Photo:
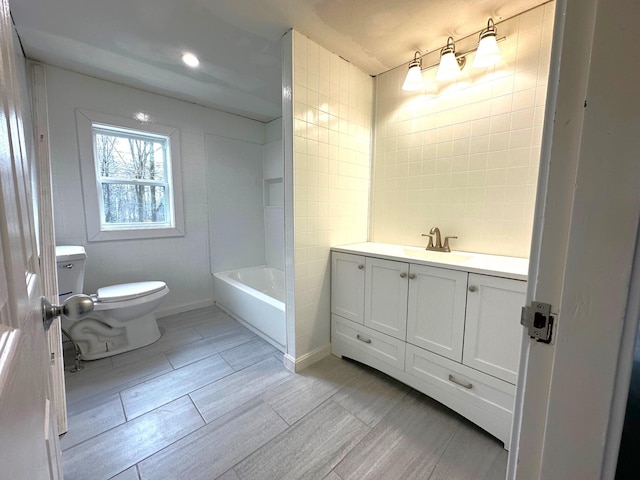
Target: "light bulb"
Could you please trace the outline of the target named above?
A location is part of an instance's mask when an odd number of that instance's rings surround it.
[[[191,67],[194,68],[198,66],[200,62],[199,61],[199,60],[194,54],[190,53],[184,53],[182,56],[182,60],[186,65]]]

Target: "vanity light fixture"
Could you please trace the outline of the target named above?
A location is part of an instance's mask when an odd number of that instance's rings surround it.
[[[199,60],[194,54],[187,52],[182,55],[182,60],[186,65],[190,67],[195,68],[199,65],[200,61]]]
[[[419,51],[415,51],[414,58],[409,64],[408,71],[403,84],[402,89],[406,91],[416,91],[424,88],[421,67],[421,55]]]
[[[422,72],[437,66],[438,70],[435,77],[437,81],[444,82],[453,80],[459,76],[466,63],[466,56],[475,51],[476,53],[473,63],[473,68],[486,68],[495,64],[501,60],[502,56],[497,43],[503,41],[506,37],[497,38],[497,29],[492,18],[488,18],[487,27],[479,33],[479,39],[477,47],[462,53],[456,53],[455,42],[452,37],[448,37],[446,46],[441,49],[439,63],[429,65],[423,68],[422,63],[422,56],[420,51],[415,51],[413,60],[409,61],[408,71],[401,89],[407,91],[416,91],[424,88]],[[467,36],[463,40],[471,37]]]
[[[456,56],[454,39],[452,37],[448,37],[446,46],[441,49],[441,55],[438,70],[436,76],[436,80],[441,81],[447,81],[455,79],[459,75],[461,70],[466,64],[466,56]]]
[[[481,31],[479,35],[479,42],[473,64],[473,68],[485,68],[493,65],[500,61],[502,57],[497,42],[497,30],[491,17],[489,18],[487,24],[487,28]]]

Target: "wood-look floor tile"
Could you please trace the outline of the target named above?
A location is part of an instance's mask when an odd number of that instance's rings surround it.
[[[272,389],[262,397],[268,403],[291,425],[325,401],[343,387],[353,380],[359,374],[357,368],[351,363],[330,355],[319,362],[309,367]]]
[[[369,426],[373,428],[387,412],[401,401],[410,389],[405,385],[381,373],[367,367],[361,366],[362,371],[360,375],[356,375],[353,381],[345,386],[333,396],[332,400],[338,403]]]
[[[155,408],[226,376],[234,372],[232,368],[218,355],[214,355],[181,368],[164,374],[145,382],[131,387],[121,392],[121,396],[125,410],[126,415],[129,420],[154,409]]]
[[[280,352],[276,348],[260,338],[255,338],[251,341],[225,351],[220,355],[237,371],[259,362]]]
[[[123,423],[126,421],[119,393],[115,393],[99,399],[90,403],[90,407],[85,409],[68,409],[68,431],[60,437],[60,446],[63,451],[77,444]]]
[[[181,348],[185,349],[185,346],[202,339],[199,333],[193,327],[172,331],[161,331],[162,335],[160,339],[154,343],[138,349],[113,356],[112,360],[114,368],[126,367],[145,359],[151,357]]]
[[[504,450],[500,442],[475,426],[463,420],[464,424],[463,428],[459,428],[454,436],[448,444],[446,449],[437,464],[429,480],[471,480],[484,479],[491,468],[496,457]]]
[[[208,307],[159,318],[157,320],[158,326],[168,331],[187,328],[206,323],[214,322],[218,319],[223,318],[228,318],[228,314],[217,307],[214,306]]]
[[[504,480],[506,477],[507,467],[508,453],[506,450],[502,449],[495,458],[493,463],[485,475],[484,480]]]
[[[87,370],[65,375],[66,385],[67,405],[69,409],[74,409],[78,405],[90,403],[99,403],[105,396],[122,390],[128,387],[173,370],[171,365],[164,355],[158,355],[141,360],[134,364],[121,368],[106,368],[98,370]],[[79,406],[80,410],[87,407]]]
[[[213,337],[221,335],[246,328],[230,316],[226,315],[217,318],[213,321],[194,326],[193,328],[204,338]]]
[[[270,357],[252,366],[221,379],[195,391],[190,395],[194,403],[206,421],[208,423],[225,414],[237,407],[260,395],[270,388],[293,376],[274,356]]]
[[[258,400],[254,400],[196,431],[161,451],[141,462],[138,466],[142,480],[160,480],[175,479],[204,480],[214,479],[226,472],[238,462],[286,429],[287,425],[268,405]]]
[[[334,470],[343,479],[423,480],[428,478],[454,435],[462,423],[457,415],[442,405],[416,392],[411,392],[401,404],[396,405],[346,457]]]
[[[322,480],[342,480],[338,474],[337,474],[333,471],[332,471]]]
[[[133,466],[124,471],[119,474],[114,476],[109,480],[139,480],[139,477],[137,471],[137,467]]]
[[[286,480],[303,479],[313,479],[322,480],[333,468],[371,429],[335,402],[328,401],[305,417],[305,418],[271,441],[234,467],[237,474],[242,480],[253,479],[259,480],[270,479]]]
[[[106,480],[132,466],[148,456],[178,440],[205,424],[189,397],[183,397],[131,421],[90,439],[63,452],[63,469],[65,473],[65,480]]]
[[[238,328],[238,330],[230,331],[220,335],[204,338],[189,345],[189,348],[181,348],[166,352],[167,358],[176,369],[207,357],[241,345],[255,339],[256,335],[243,327]]]
[[[240,480],[239,478],[233,469],[231,469],[216,479],[217,480]]]

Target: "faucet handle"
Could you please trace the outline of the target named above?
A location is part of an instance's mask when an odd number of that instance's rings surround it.
[[[455,236],[446,236],[444,240],[443,249],[448,252],[450,252],[449,239],[456,239],[459,237]]]
[[[421,234],[424,237],[429,237],[427,248],[427,249],[434,248],[433,239],[433,235],[429,234],[423,234],[425,233]]]

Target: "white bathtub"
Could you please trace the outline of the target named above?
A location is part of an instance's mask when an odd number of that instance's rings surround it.
[[[236,270],[214,273],[214,294],[217,305],[282,351],[286,351],[286,324],[284,294],[284,272],[262,266]]]

